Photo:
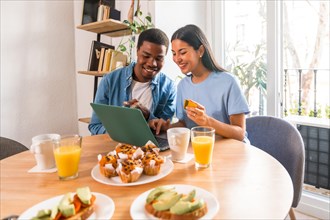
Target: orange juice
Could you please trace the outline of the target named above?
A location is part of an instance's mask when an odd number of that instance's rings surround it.
[[[209,136],[197,136],[192,138],[192,145],[195,157],[195,162],[202,165],[209,165],[212,161],[212,157],[214,142],[213,137]]]
[[[59,177],[68,177],[77,175],[78,171],[78,166],[79,166],[81,150],[80,146],[74,145],[69,145],[67,146],[62,146],[55,149],[54,150],[54,154],[58,172]]]

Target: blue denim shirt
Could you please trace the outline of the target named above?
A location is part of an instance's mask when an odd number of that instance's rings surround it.
[[[126,101],[131,100],[131,86],[133,78],[132,76],[134,67],[137,62],[132,62],[129,66],[118,69],[104,76],[101,81],[98,88],[95,98],[94,103],[106,104],[110,105],[123,106],[123,102]],[[149,120],[155,118],[162,118],[165,120],[170,119],[174,116],[175,109],[176,87],[173,80],[160,71],[153,79],[151,83],[151,86],[153,102],[151,107],[150,112]],[[91,121],[88,127],[92,135],[99,134],[103,134],[107,132],[101,122],[95,113],[93,111]]]

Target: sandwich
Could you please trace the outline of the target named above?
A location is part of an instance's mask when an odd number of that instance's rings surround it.
[[[31,219],[32,220],[86,220],[94,211],[94,206],[96,198],[90,191],[89,187],[81,187],[76,190],[76,193],[69,193],[65,194],[57,205],[50,209],[39,210],[36,216]]]
[[[149,213],[156,217],[161,219],[174,220],[183,220],[187,219],[192,220],[198,219],[204,216],[207,212],[207,205],[203,199],[195,199],[196,191],[192,190],[189,194],[186,195],[176,192],[174,188],[158,187],[150,192],[147,197],[145,205],[145,210]]]
[[[197,102],[194,101],[190,99],[186,99],[185,101],[184,99],[184,109],[186,109],[188,107],[194,107],[194,108],[198,107],[198,106]]]

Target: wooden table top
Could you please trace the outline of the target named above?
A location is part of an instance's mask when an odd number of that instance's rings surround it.
[[[79,170],[79,176],[76,180],[60,181],[56,173],[27,173],[35,164],[34,155],[28,151],[12,156],[1,161],[1,200],[0,219],[12,214],[19,215],[32,206],[44,200],[69,192],[73,192],[77,187],[89,186],[93,192],[97,192],[107,195],[112,198],[115,204],[115,211],[112,219],[131,219],[130,212],[130,207],[136,197],[148,190],[161,185],[182,184],[188,184],[202,188],[215,195],[219,202],[220,208],[214,219],[285,219],[290,209],[293,198],[293,186],[289,175],[281,164],[265,152],[241,142],[229,139],[222,139],[216,140],[213,157],[212,167],[202,170],[195,170],[194,159],[185,164],[175,163],[173,171],[167,176],[157,181],[141,185],[131,186],[113,186],[100,183],[94,180],[91,175],[91,170],[97,163],[97,154],[105,154],[114,149],[117,143],[113,141],[106,135],[83,137],[82,150],[82,155]],[[169,151],[161,153],[168,156]],[[188,151],[193,152],[190,145]]]

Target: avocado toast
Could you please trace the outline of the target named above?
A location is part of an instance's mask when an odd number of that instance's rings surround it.
[[[145,208],[147,212],[158,218],[175,220],[176,219],[199,219],[207,213],[207,205],[203,199],[195,199],[196,191],[197,190],[193,190],[186,195],[176,192],[174,188],[168,188],[161,186],[152,190],[148,195],[146,201]]]

